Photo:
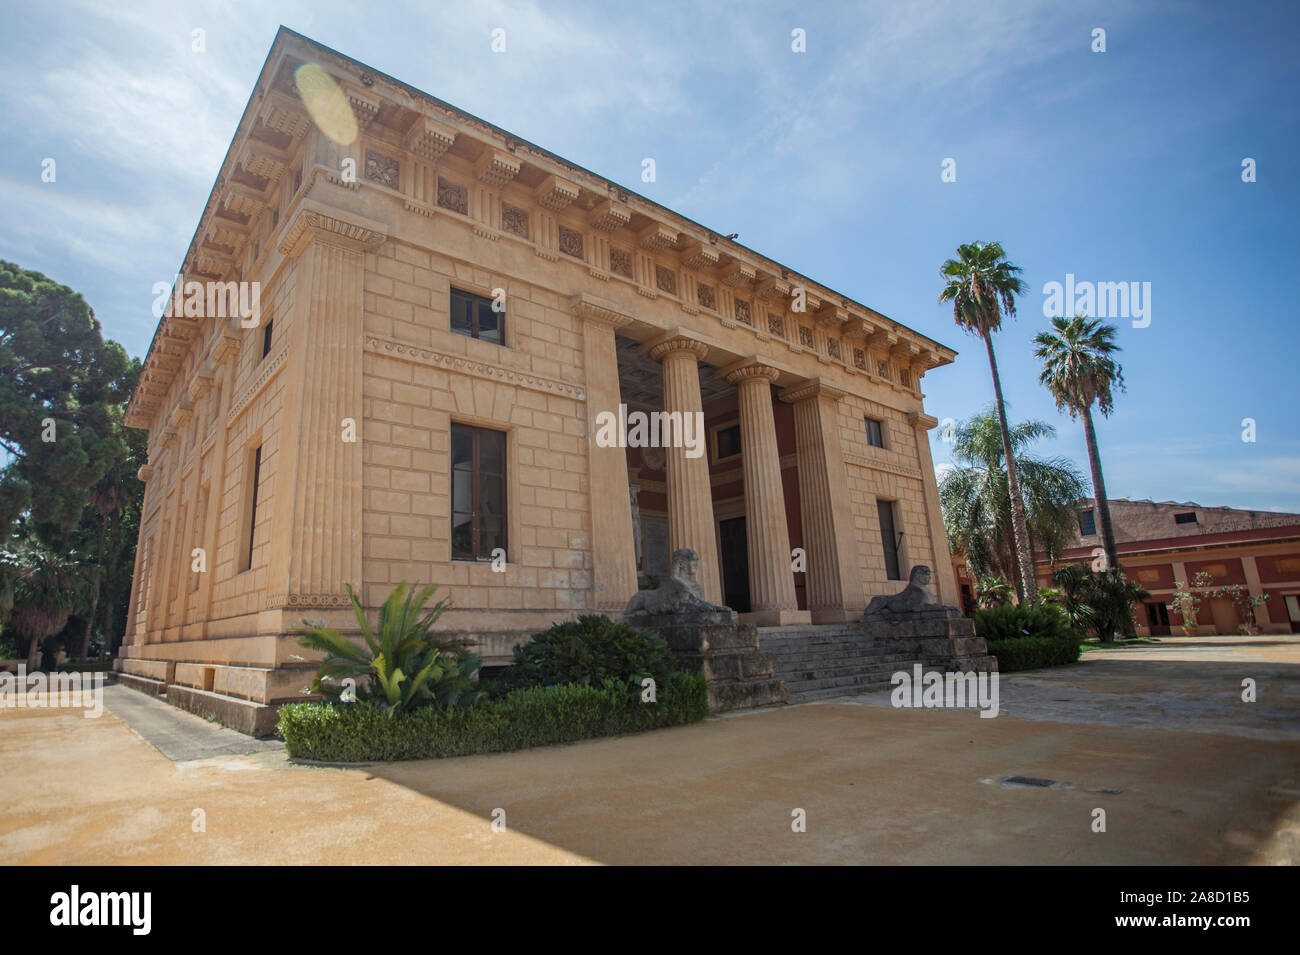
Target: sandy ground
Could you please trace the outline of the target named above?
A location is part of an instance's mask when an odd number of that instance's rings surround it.
[[[894,710],[884,695],[740,714],[681,728],[509,754],[342,768],[290,764],[279,747],[249,741],[121,687],[108,687],[104,716],[90,720],[69,709],[0,709],[0,858],[7,863],[149,864],[426,863],[857,864],[1283,864],[1300,862],[1300,638],[1201,638],[1088,654],[1079,666],[1003,677],[999,718],[981,720],[975,711]],[[1258,703],[1239,702],[1244,678],[1257,681]],[[1007,783],[1012,775],[1051,781],[1047,786]],[[1105,809],[1106,832],[1092,832],[1095,809]],[[805,812],[806,832],[792,831],[795,809]],[[504,810],[505,832],[492,831],[495,810]]]

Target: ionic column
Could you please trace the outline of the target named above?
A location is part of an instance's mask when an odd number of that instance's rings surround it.
[[[771,402],[771,386],[780,373],[776,369],[756,362],[732,369],[724,369],[724,379],[737,387],[741,434],[741,447],[745,497],[747,548],[751,611],[741,619],[763,627],[811,622],[810,613],[798,610],[794,583],[775,425]]]
[[[619,311],[615,304],[580,293],[572,301],[573,312],[583,321],[588,446],[590,511],[592,516],[593,602],[597,610],[623,610],[637,590],[635,540],[631,512],[626,450],[618,445],[602,447],[595,442],[597,416],[607,411],[619,417],[620,392],[616,346],[616,330],[630,323],[632,317]]]
[[[855,550],[856,537],[837,425],[837,403],[845,393],[814,379],[780,392],[779,399],[793,404],[803,540],[807,558],[807,605],[814,624],[853,621],[866,606]]]
[[[928,431],[938,425],[938,420],[931,416],[916,411],[908,414],[909,422],[913,425],[917,451],[917,459],[923,485],[926,519],[932,550],[932,583],[938,603],[961,607],[962,603],[943,521],[935,473],[929,444]]]
[[[684,446],[665,448],[667,478],[669,539],[670,551],[689,546],[699,555],[698,578],[706,600],[721,604],[720,575],[707,456],[688,457]],[[650,357],[662,364],[664,409],[668,414],[679,413],[683,423],[690,414],[703,424],[702,403],[697,362],[706,356],[708,348],[705,344],[685,337],[675,337],[654,345],[649,351]]]

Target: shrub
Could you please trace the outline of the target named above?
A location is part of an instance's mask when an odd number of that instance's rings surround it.
[[[331,697],[340,697],[343,688],[332,681],[355,679],[356,700],[375,702],[390,715],[435,703],[447,705],[472,702],[482,696],[472,678],[482,662],[459,642],[442,640],[430,631],[448,605],[444,599],[421,617],[425,602],[437,589],[432,585],[408,594],[405,580],[391,594],[378,611],[377,634],[370,629],[364,609],[349,585],[345,585],[365,642],[361,647],[332,628],[304,623],[300,644],[306,648],[323,652],[326,656],[309,691]]]
[[[497,685],[501,692],[530,687],[572,684],[600,686],[607,680],[639,684],[644,677],[652,677],[660,687],[680,667],[665,641],[654,633],[639,630],[601,615],[588,614],[571,621],[557,623],[546,631],[535,635],[527,645],[514,647],[513,662],[501,675]]]
[[[391,715],[371,702],[347,704],[311,703],[286,704],[280,708],[278,729],[292,758],[330,761],[371,761],[450,757],[478,753],[499,752],[638,731],[696,721],[708,715],[707,687],[703,675],[682,672],[670,675],[658,688],[656,703],[642,703],[640,688],[609,679],[600,686],[573,684],[515,690],[498,699],[457,707],[430,706]]]
[[[1079,641],[1073,637],[1060,638],[1052,637],[1022,637],[1014,639],[1007,639],[988,643],[989,652],[997,658],[999,671],[1004,673],[1070,664],[1078,661],[1080,650]]]
[[[1069,618],[1054,604],[1041,604],[1006,605],[977,610],[972,616],[974,622],[976,634],[989,642],[1029,637],[1063,639],[1073,635]]]

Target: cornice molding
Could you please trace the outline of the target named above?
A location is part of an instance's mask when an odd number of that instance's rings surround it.
[[[434,349],[367,335],[365,339],[365,350],[372,353],[432,367],[437,367],[486,380],[509,384],[548,394],[556,395],[579,401],[586,401],[585,388],[572,383],[501,365],[438,351]]]
[[[360,251],[374,251],[385,241],[388,235],[388,227],[382,223],[342,211],[311,199],[304,199],[299,205],[292,218],[283,230],[278,248],[287,258],[295,258],[302,252],[313,238],[322,237]]]

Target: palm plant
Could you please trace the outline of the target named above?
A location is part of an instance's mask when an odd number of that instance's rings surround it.
[[[1023,579],[1035,576],[1032,563],[1026,572],[1015,543],[1011,492],[999,425],[991,409],[960,423],[955,430],[952,455],[957,465],[942,478],[938,489],[951,548],[964,553],[975,579],[1000,578],[1015,582],[1018,595],[1024,601]],[[1041,459],[1026,452],[1034,441],[1055,435],[1050,425],[1032,419],[1009,428],[1009,438],[1019,461],[1020,487],[1027,510],[1026,522],[1031,536],[1031,555],[1035,544],[1051,559],[1067,544],[1073,528],[1075,503],[1086,492],[1082,477],[1072,463],[1062,458]]]
[[[978,607],[985,609],[1010,604],[1015,590],[1005,580],[998,578],[977,581],[975,591]]]
[[[364,609],[349,584],[345,585],[364,640],[361,647],[332,628],[304,622],[300,644],[325,655],[310,692],[336,698],[343,692],[337,681],[348,679],[355,681],[357,699],[371,701],[386,708],[389,716],[427,704],[450,705],[473,702],[483,695],[472,678],[482,663],[462,641],[440,640],[430,630],[450,604],[444,598],[423,614],[424,605],[436,590],[436,584],[408,594],[404,580],[380,607],[376,630],[371,630]]]
[[[0,554],[0,608],[7,616],[8,627],[19,641],[27,642],[28,670],[35,670],[39,664],[42,641],[61,632],[73,614],[83,612],[90,602],[97,579],[97,569],[87,567],[73,556],[49,552],[28,541],[20,541]]]
[[[1015,316],[1015,296],[1024,291],[1024,282],[1017,276],[1021,269],[1009,262],[1003,249],[998,242],[976,242],[958,246],[956,259],[946,259],[939,272],[945,283],[939,297],[939,303],[952,302],[955,322],[966,331],[978,334],[985,343],[994,387],[996,408],[1009,486],[1013,542],[1020,574],[1018,590],[1032,603],[1036,598],[1036,584],[1025,504],[1020,492],[1015,450],[1007,422],[1004,399],[991,335],[1000,328],[1003,315]]]
[[[1054,397],[1058,410],[1067,410],[1072,418],[1082,417],[1094,491],[1094,496],[1108,568],[1118,569],[1118,557],[1092,414],[1094,402],[1104,417],[1113,411],[1113,391],[1124,390],[1122,368],[1111,356],[1122,349],[1113,342],[1117,329],[1081,314],[1071,318],[1057,317],[1052,320],[1053,331],[1039,333],[1035,338],[1035,356],[1043,361],[1040,381]]]
[[[1128,580],[1120,570],[1112,567],[1095,573],[1083,564],[1071,564],[1057,570],[1053,577],[1063,596],[1064,608],[1078,634],[1090,631],[1102,642],[1112,642],[1117,631],[1132,636],[1135,631],[1133,613],[1133,603],[1147,600],[1151,594],[1135,582]]]

